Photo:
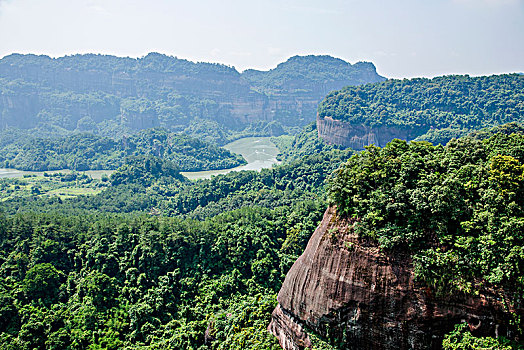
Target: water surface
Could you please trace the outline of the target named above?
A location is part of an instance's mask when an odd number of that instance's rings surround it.
[[[248,164],[229,169],[207,171],[191,172],[182,172],[182,174],[190,179],[194,179],[209,178],[214,175],[225,174],[232,171],[251,170],[259,171],[264,168],[270,168],[275,164],[279,163],[276,157],[279,152],[277,147],[271,142],[269,137],[249,137],[237,140],[226,145],[223,147],[234,153],[239,153],[247,160]],[[43,176],[44,172],[36,171],[25,171],[13,169],[0,168],[0,178],[13,178],[22,177],[25,175],[30,175]],[[84,173],[95,179],[100,179],[104,174],[108,176],[114,172],[114,170],[87,170],[78,173]],[[50,174],[57,173],[71,173],[70,169],[63,169],[65,170],[45,171]]]
[[[224,148],[225,148],[234,153],[240,154],[247,160],[248,164],[229,169],[207,171],[191,172],[182,172],[182,174],[190,179],[194,179],[209,178],[214,175],[225,174],[232,171],[251,170],[259,171],[265,168],[271,168],[274,164],[278,164],[279,162],[276,158],[279,152],[278,148],[270,141],[270,137],[249,137],[240,139],[225,145]]]

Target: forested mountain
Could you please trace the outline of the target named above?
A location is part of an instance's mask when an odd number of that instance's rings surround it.
[[[522,126],[513,124],[450,141],[445,146],[413,141],[394,140],[383,147],[371,146],[354,155],[332,174],[329,184],[329,201],[331,205],[307,246],[306,250],[289,271],[278,295],[279,305],[274,311],[270,328],[285,349],[304,347],[341,349],[521,349],[524,341],[522,324],[524,288],[522,273],[524,265],[524,137]],[[318,337],[331,345],[319,347]]]
[[[319,56],[308,55],[310,56],[295,56],[290,58],[285,62],[281,63],[275,68],[268,71],[263,71],[248,69],[242,73],[242,77],[249,81],[256,90],[265,92],[271,95],[277,94],[284,94],[290,91],[305,94],[314,92],[323,96],[332,90],[335,90],[337,86],[356,85],[384,81],[383,77],[377,75],[375,66],[371,63],[367,62],[359,62],[353,65],[340,59],[325,55]]]
[[[524,246],[523,228],[524,128],[516,122],[489,129],[478,129],[524,119],[524,79],[520,74],[485,77],[449,76],[439,78],[383,81],[371,63],[352,64],[327,56],[296,56],[268,71],[239,71],[221,64],[195,63],[154,53],[138,59],[96,55],[79,55],[56,58],[14,54],[0,59],[0,165],[32,170],[71,169],[117,169],[99,180],[77,173],[48,173],[0,180],[0,349],[278,349],[278,341],[266,330],[271,319],[271,330],[290,344],[328,350],[383,344],[422,344],[449,349],[484,348],[515,349],[522,345]],[[267,170],[235,172],[191,182],[179,172],[234,167],[245,160],[215,145],[249,134],[277,135],[306,126],[295,136],[275,137],[283,164]],[[319,106],[317,125],[313,124],[318,101],[331,90],[353,85],[329,94]],[[343,146],[358,148],[368,143],[377,144],[357,153]],[[398,137],[439,142],[392,140]],[[304,262],[321,261],[314,267]]]
[[[520,272],[524,264],[524,230],[524,137],[522,126],[506,127],[486,133],[476,133],[471,136],[453,140],[444,146],[421,142],[391,141],[384,149],[373,146],[355,155],[335,172],[329,186],[330,198],[341,215],[359,218],[354,228],[359,235],[377,242],[383,249],[390,250],[400,249],[414,254],[417,277],[438,293],[472,293],[487,286],[499,286],[515,297],[520,299],[524,290],[524,281]]]
[[[476,77],[462,76],[444,76],[431,79],[422,78],[398,80],[389,80],[385,82],[354,87],[347,87],[341,90],[332,92],[320,103],[318,111],[318,126],[321,137],[331,142],[359,149],[371,143],[382,146],[394,138],[425,140],[444,144],[452,138],[465,135],[472,131],[515,121],[520,122],[524,121],[524,76],[515,74]]]
[[[0,187],[5,213],[0,215],[0,347],[7,349],[82,349],[93,348],[116,349],[224,349],[229,348],[276,349],[279,345],[266,329],[283,275],[303,249],[308,236],[317,224],[325,205],[324,179],[350,154],[346,151],[333,151],[310,156],[273,169],[237,172],[195,182],[184,181],[170,163],[153,156],[129,159],[109,180],[109,187],[96,195],[64,199],[46,193],[23,195],[26,179],[3,179]],[[20,193],[4,198],[6,188]]]
[[[264,123],[259,129],[272,122],[278,124],[264,131],[268,133],[282,133],[282,126],[293,127],[302,126],[314,120],[317,104],[328,91],[346,86],[382,80],[371,63],[358,63],[354,65],[328,56],[296,56],[272,70],[265,72],[251,70],[241,74],[232,67],[219,64],[198,63],[150,52],[146,57],[136,59],[92,54],[61,57],[56,59],[45,56],[13,54],[0,59],[0,127],[34,128],[55,134],[74,130],[93,132],[112,136],[150,127],[164,127],[171,131],[183,132],[200,137],[208,136],[212,141],[225,142],[219,134],[231,129],[241,131],[252,124]]]
[[[7,349],[85,349],[89,348],[172,349],[277,349],[277,342],[266,330],[285,274],[304,249],[327,205],[325,179],[351,156],[351,152],[316,143],[314,126],[309,126],[291,142],[287,154],[293,160],[272,169],[236,172],[194,182],[185,181],[171,161],[150,155],[131,157],[110,178],[99,182],[72,175],[0,180],[1,209],[0,226],[0,347]],[[356,214],[358,232],[366,239],[375,240],[386,250],[404,247],[421,261],[430,261],[439,273],[433,274],[422,266],[417,270],[419,281],[435,292],[456,291],[473,294],[476,286],[497,285],[507,289],[512,297],[522,295],[519,279],[522,238],[520,234],[522,142],[521,127],[509,126],[504,130],[484,131],[444,146],[396,141],[383,149],[373,148],[352,158],[335,173],[330,186],[331,201],[338,204],[343,215]],[[56,196],[51,180],[62,185],[94,187],[93,195]],[[315,339],[316,348],[333,349],[332,339],[319,333],[321,338]],[[473,264],[450,263],[457,255],[465,256]],[[494,251],[477,251],[487,238]],[[462,329],[448,336],[450,340],[470,334]],[[456,201],[446,202],[447,194],[456,194]],[[385,200],[383,194],[393,196],[395,204]],[[446,250],[437,250],[438,244],[446,244]],[[350,202],[359,196],[363,201]],[[489,237],[480,234],[488,229]],[[414,186],[422,186],[420,194]]]
[[[0,166],[22,170],[41,171],[67,169],[82,171],[100,169],[113,170],[123,165],[125,157],[136,156],[153,155],[171,161],[182,171],[196,171],[232,168],[246,163],[242,156],[232,153],[225,149],[182,134],[171,133],[164,129],[148,129],[116,140],[111,138],[88,133],[76,133],[68,136],[40,138],[24,130],[7,130],[0,133]]]

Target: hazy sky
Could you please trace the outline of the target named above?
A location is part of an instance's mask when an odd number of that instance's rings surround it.
[[[351,62],[372,61],[380,74],[390,77],[430,76],[455,73],[483,74],[524,71],[524,0],[259,0],[170,0],[0,0],[0,58],[13,52],[46,54],[54,57],[77,53],[102,53],[123,56],[139,57],[153,51],[197,61],[218,62],[234,66],[240,71],[247,68],[268,69],[291,56],[298,54],[329,54]]]

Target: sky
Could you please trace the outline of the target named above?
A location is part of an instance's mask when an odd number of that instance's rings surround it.
[[[0,0],[0,57],[13,53],[45,54],[54,57],[79,53],[100,53],[120,56],[141,57],[150,52],[157,52],[194,61],[217,62],[236,67],[240,71],[249,68],[267,70],[294,55],[326,54],[341,58],[349,62],[370,61],[374,63],[379,73],[389,78],[429,77],[447,74],[461,74],[480,75],[513,72],[524,72],[524,0],[260,0],[53,0]]]

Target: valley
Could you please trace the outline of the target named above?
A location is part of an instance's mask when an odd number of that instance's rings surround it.
[[[0,60],[0,347],[4,349],[333,349],[520,349],[523,343],[524,239],[524,76],[509,74],[476,77],[462,76],[385,80],[370,62],[349,63],[329,56],[295,56],[269,70],[237,70],[226,65],[194,62],[153,53],[137,59],[91,54],[60,57],[12,54]]]
[[[240,154],[247,162],[247,164],[234,168],[210,171],[190,172],[180,172],[189,179],[194,179],[209,178],[216,175],[222,174],[226,174],[232,171],[253,170],[259,171],[266,168],[270,168],[274,165],[280,164],[276,157],[279,153],[278,149],[271,141],[269,137],[251,137],[237,140],[223,146],[226,149],[233,153]]]
[[[209,178],[214,175],[225,174],[232,171],[253,170],[259,171],[265,168],[270,168],[275,164],[279,163],[276,158],[279,152],[277,147],[271,142],[269,137],[253,137],[249,138],[243,138],[232,142],[223,146],[223,148],[233,153],[241,155],[247,162],[247,164],[233,168],[226,169],[208,170],[193,172],[181,172],[181,174],[190,179],[194,179]],[[44,171],[28,171],[13,169],[0,168],[0,178],[17,178],[31,175],[38,176],[43,176]],[[95,179],[101,179],[102,175],[110,176],[115,170],[85,170],[79,172]],[[72,171],[68,169],[61,169],[45,172],[49,174],[64,173],[66,174]]]

